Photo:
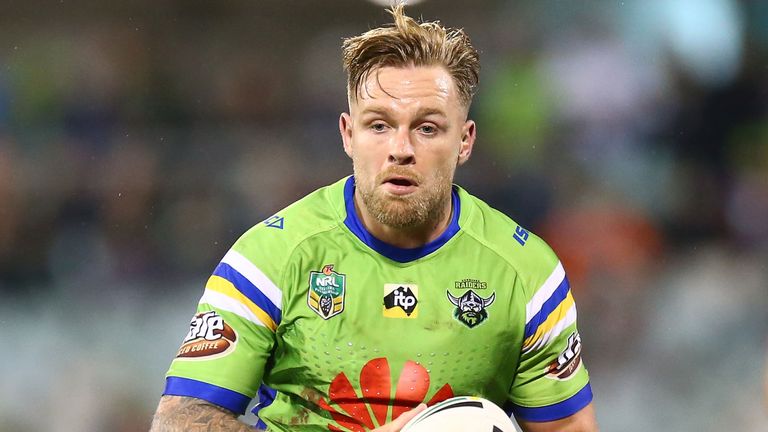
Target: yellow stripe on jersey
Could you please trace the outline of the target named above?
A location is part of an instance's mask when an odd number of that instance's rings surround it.
[[[535,333],[524,341],[523,349],[527,349],[534,345],[539,340],[548,332],[557,326],[558,323],[566,318],[569,311],[575,304],[574,299],[570,291],[569,291],[566,297],[558,306],[547,318],[544,322],[540,324]]]
[[[277,325],[270,316],[236,288],[231,282],[219,276],[214,275],[209,278],[205,288],[222,294],[240,303],[253,313],[258,320],[266,327],[275,332]]]

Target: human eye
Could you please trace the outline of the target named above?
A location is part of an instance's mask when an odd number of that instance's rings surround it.
[[[384,122],[378,121],[371,123],[370,128],[370,129],[376,132],[382,132],[386,130],[387,126]]]
[[[438,132],[438,128],[434,125],[430,124],[423,124],[417,129],[421,132],[426,135],[434,135]]]

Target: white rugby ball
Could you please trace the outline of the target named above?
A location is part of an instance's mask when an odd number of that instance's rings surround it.
[[[424,410],[404,425],[400,432],[514,432],[519,431],[512,419],[498,406],[492,402],[483,398],[477,397],[460,396],[448,399]]]

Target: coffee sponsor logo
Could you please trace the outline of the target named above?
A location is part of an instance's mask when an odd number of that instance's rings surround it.
[[[549,378],[563,381],[572,378],[579,368],[581,364],[581,340],[578,332],[574,332],[568,338],[566,348],[560,354],[557,359],[550,364],[547,371],[547,377]]]
[[[200,312],[190,321],[190,329],[185,337],[182,345],[177,354],[177,358],[184,359],[196,359],[201,360],[206,359],[217,358],[228,354],[233,351],[237,341],[237,334],[234,329],[225,322],[222,316],[214,311]]]

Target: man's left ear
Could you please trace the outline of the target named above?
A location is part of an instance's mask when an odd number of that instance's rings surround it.
[[[462,128],[462,137],[458,156],[457,165],[462,165],[470,158],[476,137],[476,123],[472,120],[467,120]]]

